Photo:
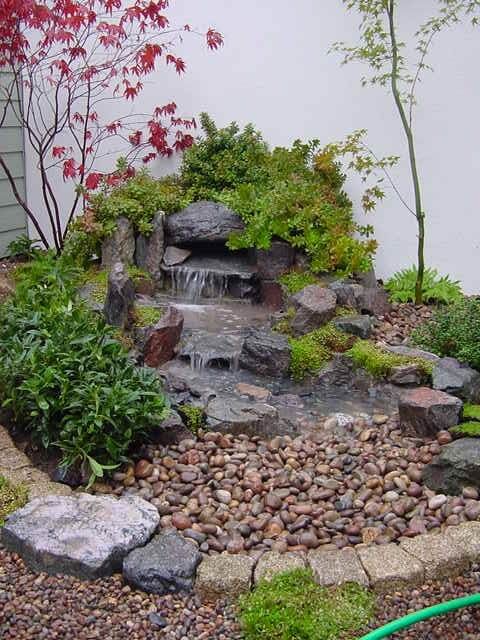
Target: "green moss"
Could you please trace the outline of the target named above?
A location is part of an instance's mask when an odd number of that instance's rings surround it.
[[[14,486],[2,476],[0,476],[0,527],[3,525],[5,520],[8,515],[26,504],[28,497],[28,491],[26,487],[22,485]]]
[[[455,435],[465,437],[480,437],[480,422],[476,421],[469,421],[456,426],[451,428],[450,432]]]
[[[413,358],[389,352],[378,347],[369,341],[359,340],[353,346],[347,354],[352,358],[356,366],[366,369],[371,375],[377,378],[383,378],[389,375],[393,367],[411,364],[417,364],[424,375],[430,377],[433,370],[433,362],[420,358]]]
[[[338,317],[346,317],[351,316],[358,315],[358,311],[350,307],[342,306],[337,306],[335,310],[335,315]]]
[[[156,324],[159,320],[163,314],[162,310],[158,308],[146,306],[141,306],[139,305],[135,307],[134,314],[134,323],[139,327],[143,327],[152,326]]]
[[[480,421],[480,405],[465,404],[463,408],[463,417],[468,420]]]
[[[288,294],[292,295],[297,293],[309,285],[315,284],[319,284],[320,280],[316,275],[308,271],[291,271],[279,277],[278,280]]]
[[[186,425],[190,431],[195,434],[198,433],[199,429],[204,426],[205,422],[205,414],[202,408],[191,405],[183,405],[178,408],[179,413],[181,414],[185,421]]]
[[[339,330],[330,323],[304,336],[290,339],[291,353],[291,360],[290,371],[292,376],[295,380],[300,381],[310,374],[314,375],[319,372],[326,363],[333,357],[334,353],[343,352],[347,351],[352,345],[355,338]]]
[[[276,576],[270,581],[261,581],[255,591],[244,596],[240,599],[238,607],[245,640],[337,640],[364,627],[373,618],[375,598],[372,594],[357,584],[348,584],[336,589],[327,589],[317,585],[310,570],[299,569]]]
[[[281,320],[280,320],[274,325],[273,330],[279,333],[286,335],[292,335],[291,322],[294,318],[296,312],[294,307],[290,306],[286,311],[283,316]]]
[[[98,303],[103,304],[105,300],[107,292],[109,271],[106,269],[100,269],[96,267],[93,267],[85,272],[83,283],[87,285],[91,285],[92,289],[90,295],[93,300]],[[133,265],[127,266],[127,272],[129,276],[135,284],[140,280],[146,279],[151,280],[150,275],[143,270]]]

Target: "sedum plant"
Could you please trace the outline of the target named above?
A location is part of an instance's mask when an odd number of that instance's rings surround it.
[[[440,276],[437,270],[432,268],[426,268],[422,280],[422,299],[424,303],[434,302],[449,304],[459,300],[463,297],[460,282],[451,280],[449,276]],[[415,294],[418,277],[417,268],[413,265],[411,268],[402,270],[396,273],[386,282],[385,287],[389,293],[391,301],[401,303],[414,302],[416,298]]]

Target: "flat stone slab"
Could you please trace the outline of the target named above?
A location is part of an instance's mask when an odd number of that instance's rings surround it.
[[[202,559],[197,547],[175,531],[167,531],[159,534],[144,547],[135,549],[128,554],[123,563],[123,575],[126,581],[145,592],[163,595],[167,593],[192,590],[195,572]]]
[[[217,556],[205,557],[198,568],[195,584],[195,590],[202,600],[207,601],[214,601],[218,599],[234,599],[243,593],[248,592],[252,585],[253,571],[255,562],[252,558],[242,555],[233,555],[224,554]]]
[[[304,557],[297,553],[279,553],[271,551],[262,555],[257,564],[254,574],[254,583],[256,584],[261,580],[270,580],[278,574],[298,569],[305,569],[306,563]]]
[[[480,522],[471,522],[467,523],[463,523],[459,525],[446,528],[443,535],[451,541],[452,546],[462,549],[465,554],[468,558],[470,562],[477,562],[480,558]]]
[[[351,582],[366,586],[369,584],[368,577],[360,562],[358,555],[354,549],[347,548],[342,550],[328,549],[319,549],[308,552],[308,563],[313,571],[315,580],[320,586],[328,586],[339,585]]]
[[[390,544],[367,547],[357,550],[360,560],[368,576],[371,588],[380,593],[388,593],[394,590],[420,585],[424,582],[424,567],[421,562],[394,543]]]
[[[426,580],[434,580],[455,575],[459,575],[465,571],[468,567],[470,562],[470,555],[468,551],[460,546],[452,543],[453,539],[451,536],[447,536],[440,534],[431,534],[429,535],[423,535],[410,539],[403,540],[400,544],[401,548],[413,557],[418,559],[425,566],[425,576]]]
[[[48,496],[34,499],[9,517],[1,532],[2,543],[10,550],[19,554],[33,570],[55,574],[60,573],[73,575],[85,579],[93,579],[111,574],[121,569],[123,558],[131,550],[146,543],[153,534],[159,523],[159,515],[156,507],[135,495],[119,499],[109,496],[96,496],[83,493],[69,496]]]

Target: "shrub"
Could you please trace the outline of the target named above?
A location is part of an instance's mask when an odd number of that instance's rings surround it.
[[[339,330],[331,324],[326,325],[305,335],[297,338],[290,338],[291,355],[290,373],[295,380],[300,381],[308,375],[314,375],[320,371],[327,362],[329,362],[335,353],[348,351],[355,339],[355,338]]]
[[[425,376],[432,376],[433,362],[420,358],[414,358],[393,353],[384,350],[365,340],[358,340],[353,346],[347,354],[351,357],[355,365],[360,368],[364,368],[368,373],[377,378],[383,378],[389,375],[393,368],[397,366],[412,364],[416,364],[421,368],[422,372]]]
[[[33,258],[39,251],[38,244],[39,246],[39,241],[30,239],[27,234],[21,234],[11,242],[9,244],[7,249],[10,255],[15,257],[24,259]]]
[[[436,302],[448,304],[460,300],[463,296],[459,281],[452,281],[448,275],[441,277],[436,269],[428,268],[424,271],[423,288],[423,302]],[[415,287],[417,279],[417,267],[413,266],[411,268],[402,270],[394,274],[387,282],[385,286],[390,295],[390,299],[394,302],[404,303],[415,301]]]
[[[22,485],[14,485],[2,476],[0,474],[0,527],[4,524],[5,520],[8,515],[26,504],[28,497],[28,491],[26,487]]]
[[[106,326],[100,317],[87,309],[75,295],[81,274],[64,259],[56,259],[50,254],[44,254],[19,272],[16,292],[10,301],[0,307],[0,399],[13,415],[13,419],[32,435],[32,439],[45,448],[58,449],[62,455],[62,464],[67,467],[81,464],[95,476],[102,477],[105,470],[123,461],[133,443],[145,437],[167,414],[166,404],[161,392],[160,382],[151,371],[135,368],[124,348],[114,338],[114,330]]]
[[[292,295],[296,294],[307,286],[319,283],[319,277],[308,271],[296,271],[294,270],[284,274],[277,279],[285,290],[287,294]]]
[[[480,370],[480,298],[465,298],[449,306],[437,310],[434,314],[433,318],[416,329],[412,334],[412,342],[442,357],[447,356],[454,357]]]
[[[186,404],[178,407],[178,411],[184,419],[187,427],[192,433],[197,434],[200,428],[204,426],[206,417],[204,412],[202,408],[191,405]]]
[[[367,624],[374,614],[374,596],[357,584],[348,584],[336,589],[326,589],[317,585],[310,570],[299,569],[275,576],[271,581],[261,581],[253,592],[242,597],[239,602],[239,614],[244,634],[245,640],[338,640],[347,634],[357,631]]]

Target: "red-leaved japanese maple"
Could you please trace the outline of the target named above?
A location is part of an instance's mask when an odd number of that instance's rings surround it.
[[[48,0],[0,0],[0,129],[13,121],[20,123],[36,159],[41,181],[41,201],[47,213],[49,225],[43,229],[36,204],[28,204],[17,189],[7,153],[0,149],[0,167],[6,175],[17,201],[23,208],[46,248],[50,245],[50,236],[56,250],[61,251],[68,226],[87,192],[96,188],[103,176],[96,168],[102,157],[121,150],[130,164],[141,158],[145,162],[183,150],[192,144],[195,120],[176,117],[177,105],[173,102],[155,108],[151,115],[130,106],[142,93],[144,80],[163,63],[182,75],[186,67],[184,60],[174,53],[185,32],[203,35],[209,48],[216,51],[222,44],[222,35],[210,28],[205,35],[194,32],[189,25],[173,28],[168,18],[169,0]],[[67,211],[60,202],[59,189],[62,179],[76,182]],[[124,115],[111,121],[107,114],[123,112],[121,107],[111,105],[123,101]]]

